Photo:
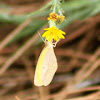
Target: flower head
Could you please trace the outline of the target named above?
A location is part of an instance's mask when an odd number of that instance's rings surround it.
[[[59,29],[55,27],[53,27],[49,28],[43,29],[47,31],[41,36],[44,37],[45,37],[47,41],[48,40],[50,42],[54,39],[56,41],[60,40],[58,39],[62,39],[66,38],[62,35],[67,34],[61,30],[59,30]]]
[[[65,20],[65,16],[62,16],[57,14],[53,12],[53,13],[48,14],[51,16],[46,19],[48,20],[56,21],[61,20],[63,22]]]
[[[58,15],[55,13],[50,13],[49,15],[51,16],[46,19],[50,20],[51,18],[52,22],[53,20],[56,21],[57,21]]]

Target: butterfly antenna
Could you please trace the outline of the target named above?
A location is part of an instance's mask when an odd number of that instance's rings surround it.
[[[43,42],[45,43],[47,41],[43,40],[43,39],[39,31],[37,30],[38,33]]]

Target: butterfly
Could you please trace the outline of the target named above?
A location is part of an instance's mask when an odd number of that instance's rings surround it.
[[[58,64],[57,66],[57,61],[54,51],[53,47],[54,49],[54,46],[52,42],[46,42],[46,45],[42,51],[39,57],[36,67],[34,81],[34,85],[37,86],[46,86],[50,84],[53,78],[55,73],[57,70]]]

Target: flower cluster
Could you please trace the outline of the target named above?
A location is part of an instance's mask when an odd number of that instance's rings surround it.
[[[53,42],[53,39],[54,41],[58,42],[60,39],[64,39],[65,37],[63,35],[65,35],[66,33],[61,30],[60,30],[56,27],[57,22],[59,22],[59,21],[61,22],[64,21],[65,18],[65,16],[61,16],[53,12],[53,13],[50,13],[50,17],[47,18],[48,20],[50,20],[50,28],[47,28],[43,30],[46,30],[46,32],[44,32],[44,34],[42,35],[42,37],[45,37],[47,41],[49,41],[49,42]],[[56,21],[58,21],[56,22]]]
[[[63,39],[66,38],[62,35],[67,34],[61,30],[59,30],[59,29],[55,27],[53,27],[49,28],[43,29],[47,31],[41,36],[44,37],[45,37],[47,41],[48,40],[50,42],[54,39],[56,41],[61,40],[59,39]]]
[[[59,20],[64,21],[65,20],[65,16],[62,16],[57,14],[53,12],[54,13],[50,13],[50,17],[47,18],[47,20],[58,21]]]

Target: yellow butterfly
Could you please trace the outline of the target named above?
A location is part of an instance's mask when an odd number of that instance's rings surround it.
[[[55,73],[57,69],[58,64],[57,66],[57,60],[53,49],[54,45],[50,42],[46,42],[46,45],[42,51],[39,57],[36,68],[35,73],[34,84],[37,86],[45,86],[49,85],[52,80]]]

